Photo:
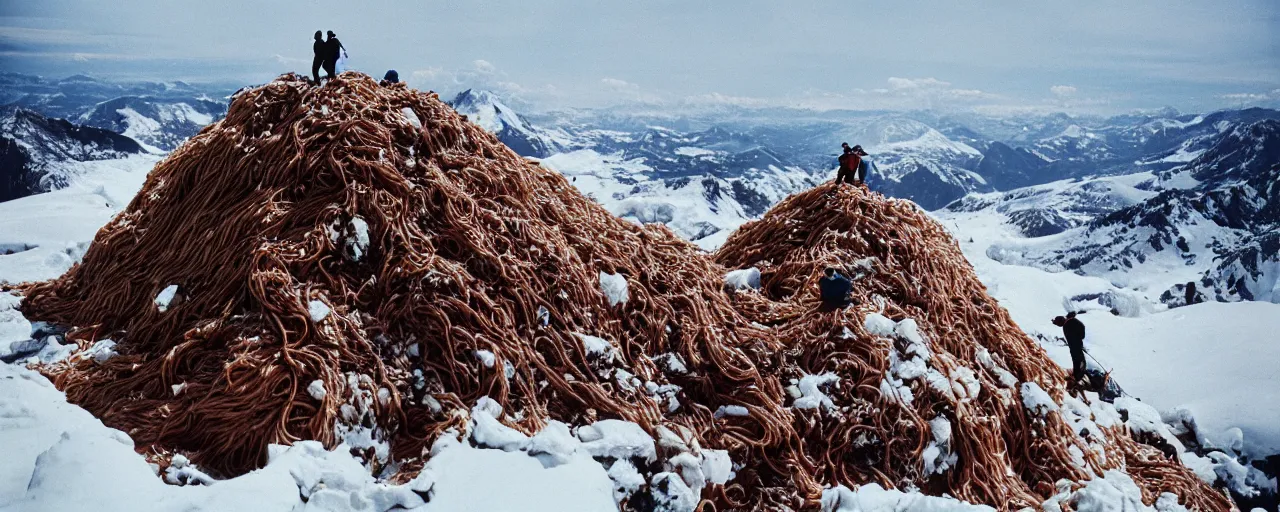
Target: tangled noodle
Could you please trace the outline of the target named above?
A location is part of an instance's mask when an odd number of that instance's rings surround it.
[[[1066,376],[987,293],[949,235],[913,204],[850,187],[823,186],[792,196],[708,256],[660,225],[640,226],[621,220],[577,192],[562,176],[524,160],[429,93],[378,85],[365,75],[348,73],[320,88],[293,74],[235,95],[226,118],[208,127],[158,165],[127,209],[99,231],[84,260],[59,279],[26,287],[22,310],[29,318],[77,326],[68,337],[83,344],[111,337],[122,354],[100,363],[78,358],[42,368],[70,398],[147,448],[183,451],[207,468],[234,475],[265,464],[267,445],[313,438],[335,446],[341,425],[375,425],[398,460],[413,461],[444,431],[465,425],[467,405],[489,395],[512,413],[503,421],[531,433],[551,418],[578,425],[608,417],[636,422],[653,433],[662,425],[710,447],[726,449],[741,467],[734,480],[703,493],[709,510],[814,508],[825,485],[878,482],[1010,509],[1040,505],[1059,479],[1085,480],[1090,472],[1072,462],[1070,446],[1080,446],[1092,471],[1124,464],[1151,503],[1160,492],[1176,492],[1185,505],[1202,510],[1228,510],[1229,502],[1186,469],[1133,440],[1122,427],[1107,429],[1105,461],[1092,452],[1057,414],[1037,418],[976,359],[980,347],[1019,380],[1034,382],[1061,399]],[[979,395],[961,400],[915,381],[915,401],[905,404],[880,394],[895,341],[867,333],[863,320],[870,312],[917,320],[940,372],[971,368],[982,385]],[[870,257],[869,273],[855,282],[854,306],[833,312],[819,309],[815,283],[823,269]],[[928,420],[941,415],[951,420],[958,466],[941,475],[923,475],[920,456],[931,436]],[[828,393],[839,409],[793,410],[785,386],[792,378],[833,371],[841,382]],[[609,379],[610,364],[648,381],[680,385],[680,407],[672,411],[659,398]],[[722,278],[728,270],[753,266],[763,271],[760,292],[726,292]],[[626,276],[630,300],[612,307],[599,289],[600,272]],[[610,340],[619,358],[611,362],[587,351],[578,333]],[[367,223],[370,244],[358,259],[347,244],[354,219]],[[161,312],[153,302],[159,290],[177,283],[182,299]],[[657,362],[674,353],[690,371],[674,373]],[[750,415],[716,418],[717,408],[744,405]],[[316,323],[308,310],[314,300],[333,311]],[[382,395],[352,415],[353,396],[378,396]],[[319,400],[306,390],[317,379],[328,392]],[[474,351],[491,351],[497,364],[485,366]]]

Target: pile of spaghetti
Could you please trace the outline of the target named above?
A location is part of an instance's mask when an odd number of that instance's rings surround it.
[[[486,395],[505,407],[504,423],[534,433],[552,418],[575,426],[613,417],[684,436],[701,446],[728,450],[739,470],[728,484],[708,486],[702,497],[720,509],[814,508],[824,487],[875,482],[1009,508],[1040,505],[1061,478],[1079,482],[1108,468],[1125,467],[1150,501],[1167,490],[1199,510],[1226,510],[1228,502],[1182,467],[1132,440],[1122,426],[1108,427],[1104,439],[1084,439],[1056,412],[1036,415],[1023,406],[1028,382],[1061,400],[1065,376],[987,294],[949,235],[912,204],[849,187],[822,187],[791,197],[708,255],[658,225],[639,226],[619,219],[576,191],[562,176],[523,159],[429,93],[378,84],[364,74],[348,73],[320,88],[293,74],[235,95],[226,118],[206,128],[156,167],[129,206],[98,233],[82,262],[58,280],[28,286],[21,309],[28,318],[75,326],[68,338],[86,346],[102,339],[116,339],[119,355],[101,362],[79,357],[43,369],[67,396],[154,453],[180,451],[205,467],[230,476],[265,464],[267,445],[312,438],[336,446],[343,430],[364,426],[391,444],[391,458],[407,469],[443,431],[466,426],[468,408]],[[818,306],[816,282],[828,265],[855,276],[853,306],[830,311]],[[726,290],[725,273],[753,266],[761,271],[760,289]]]

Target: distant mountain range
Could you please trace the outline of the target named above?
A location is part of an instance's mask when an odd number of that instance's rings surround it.
[[[1280,302],[1280,140],[1280,117],[1259,120],[1259,111],[1208,115],[1178,128],[1188,137],[1164,157],[1139,160],[1138,165],[1154,162],[1177,163],[1167,169],[1038,185],[1003,193],[970,195],[946,207],[948,212],[987,212],[1018,228],[1028,238],[991,246],[987,255],[1001,262],[1103,277],[1118,285],[1142,291],[1172,306],[1185,303],[1185,283],[1195,282],[1199,300],[1258,300]]]
[[[567,175],[574,184],[617,215],[640,222],[660,222],[705,248],[716,248],[731,231],[790,194],[832,180],[840,142],[863,145],[875,167],[868,181],[873,190],[913,200],[927,210],[990,213],[1026,238],[991,248],[998,260],[1093,275],[1176,302],[1184,282],[1196,280],[1206,300],[1280,300],[1276,285],[1277,221],[1277,111],[1257,108],[1188,115],[1170,109],[1108,117],[1082,117],[1058,113],[992,116],[967,113],[826,111],[726,107],[685,112],[591,109],[520,113],[491,91],[467,90],[455,96],[449,104],[519,153]],[[65,163],[145,151],[168,151],[223,115],[232,88],[181,83],[117,83],[80,76],[57,80],[0,72],[0,99],[3,103],[3,200],[59,187],[69,169]]]
[[[76,125],[61,119],[54,119],[24,108],[4,107],[0,109],[0,202],[61,188],[67,185],[69,176],[76,172],[75,164],[79,162],[117,158],[143,152],[141,145],[132,138],[99,128]]]
[[[0,73],[0,102],[7,107],[18,107],[39,113],[47,117],[65,119],[77,124],[98,128],[129,136],[138,142],[159,151],[170,151],[202,128],[225,115],[228,96],[236,89],[224,86],[196,85],[180,82],[112,82],[81,75],[56,80],[13,73]]]

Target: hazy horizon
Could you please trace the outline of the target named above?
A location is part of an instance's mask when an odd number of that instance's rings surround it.
[[[492,90],[507,98],[543,108],[649,105],[676,108],[723,105],[866,110],[1060,111],[1083,114],[1109,114],[1171,106],[1187,112],[1280,104],[1280,3],[1248,0],[1222,5],[1206,1],[1032,4],[1002,0],[977,7],[933,0],[916,3],[848,5],[832,1],[783,5],[754,1],[714,5],[661,1],[630,5],[599,5],[554,0],[535,5],[508,0],[482,5],[375,1],[359,7],[331,0],[258,3],[241,0],[210,2],[145,0],[122,3],[68,1],[22,4],[7,2],[0,14],[0,62],[7,71],[62,77],[82,73],[113,80],[154,80],[258,84],[290,70],[309,74],[312,32],[334,29],[350,52],[350,68],[378,76],[392,67],[412,86],[448,94],[470,87]]]

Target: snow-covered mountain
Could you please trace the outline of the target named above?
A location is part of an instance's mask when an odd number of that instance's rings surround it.
[[[205,126],[224,115],[227,104],[226,99],[235,87],[219,85],[199,85],[182,82],[121,82],[102,80],[82,75],[56,79],[4,72],[0,77],[0,100],[5,106],[25,108],[49,117],[66,119],[75,123],[108,130],[131,137],[141,143],[162,151],[171,150]]]
[[[501,141],[521,155],[539,157],[548,156],[563,148],[554,135],[535,128],[522,116],[505,104],[491,91],[468,89],[461,92],[448,102],[455,110],[486,130],[498,136]],[[562,134],[560,140],[565,140]]]
[[[114,159],[143,152],[143,148],[131,138],[103,129],[76,125],[61,119],[51,119],[34,111],[23,108],[7,107],[0,110],[0,202],[65,187],[71,176],[79,172],[78,163],[96,160]]]
[[[1194,280],[1206,300],[1280,300],[1275,286],[1280,266],[1276,250],[1280,211],[1280,119],[1241,122],[1218,121],[1213,135],[1194,136],[1178,146],[1182,153],[1199,155],[1184,164],[1170,169],[1033,186],[1004,193],[969,196],[946,207],[947,212],[992,212],[1030,238],[993,244],[987,255],[1001,262],[1102,277],[1118,285],[1149,294],[1173,305],[1183,302],[1183,285]]]
[[[183,99],[169,99],[141,96],[124,96],[101,103],[75,119],[78,122],[116,132],[163,151],[170,151],[211,123],[224,115],[226,108],[225,102],[205,98]]]

